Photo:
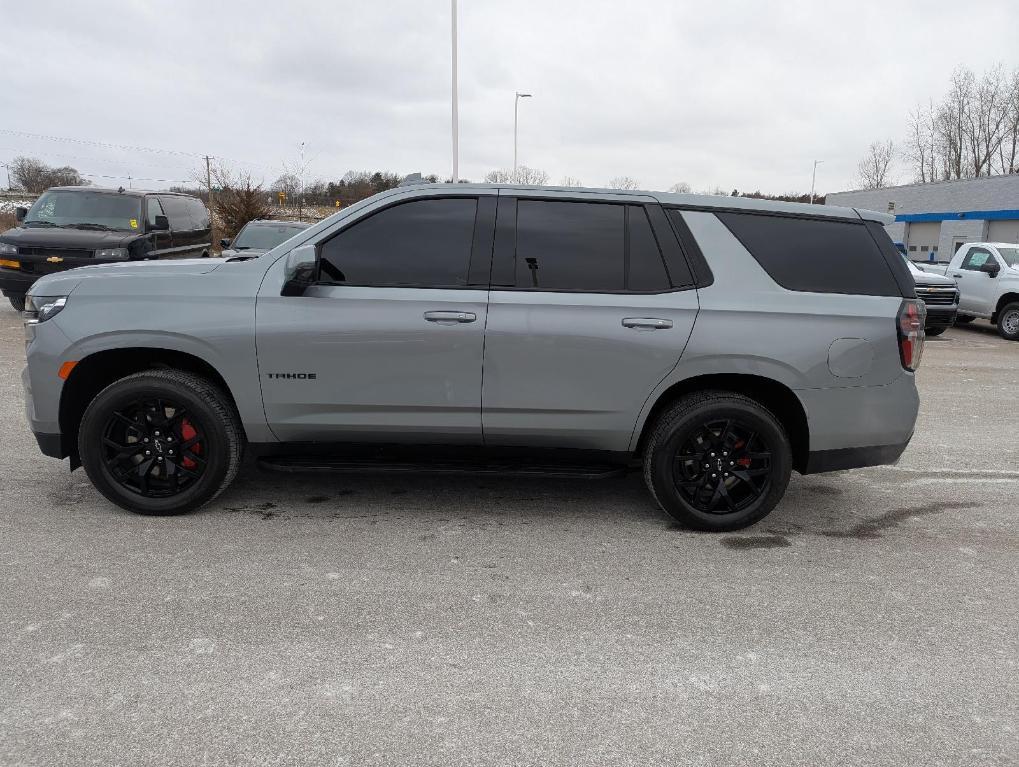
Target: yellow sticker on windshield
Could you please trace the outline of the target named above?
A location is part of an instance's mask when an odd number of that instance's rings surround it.
[[[133,230],[138,228],[138,223],[137,219],[130,219],[130,226]]]

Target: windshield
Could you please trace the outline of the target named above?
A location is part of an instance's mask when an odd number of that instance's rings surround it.
[[[1001,257],[1006,263],[1009,268],[1019,266],[1019,246],[1007,248],[1003,247],[996,248],[998,251]]]
[[[269,250],[305,228],[282,223],[278,225],[246,225],[231,244],[231,248],[239,250],[248,249]]]
[[[31,207],[23,223],[26,227],[41,226],[55,226],[71,228],[88,228],[130,231],[138,231],[142,220],[140,197],[113,193],[82,191],[51,191],[42,194]]]

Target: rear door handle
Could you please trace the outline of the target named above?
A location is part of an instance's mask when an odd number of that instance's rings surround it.
[[[475,313],[469,312],[445,311],[426,311],[423,315],[427,321],[442,324],[451,324],[468,323],[476,321],[477,317]]]
[[[622,327],[645,330],[664,329],[668,329],[673,327],[673,320],[654,318],[624,318],[622,321]]]

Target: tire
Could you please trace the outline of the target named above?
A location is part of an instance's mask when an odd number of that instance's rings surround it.
[[[964,315],[957,315],[956,320],[956,324],[967,324],[973,322],[976,318],[972,316]]]
[[[128,510],[145,515],[173,515],[193,511],[215,498],[232,482],[240,466],[244,436],[237,415],[227,396],[207,379],[185,371],[157,369],[130,375],[113,383],[98,394],[86,408],[78,434],[79,457],[91,482],[108,500]]]
[[[925,331],[925,335],[928,337],[934,337],[942,335],[948,329],[945,327],[938,327],[936,328],[932,328]]]
[[[792,466],[791,446],[787,434],[773,414],[754,400],[740,394],[724,391],[706,391],[685,396],[662,413],[652,431],[644,455],[644,478],[652,496],[667,513],[684,526],[701,531],[722,532],[745,528],[764,518],[782,499],[788,484]],[[694,455],[692,460],[679,460],[678,455]],[[730,457],[741,469],[732,469],[733,463],[725,464]],[[722,474],[721,478],[711,479],[714,474]]]
[[[16,295],[14,296],[8,296],[10,304],[17,311],[22,313],[25,309],[25,295]]]
[[[997,315],[997,324],[999,335],[1006,340],[1015,341],[1019,341],[1019,303],[1011,303],[1001,308]]]

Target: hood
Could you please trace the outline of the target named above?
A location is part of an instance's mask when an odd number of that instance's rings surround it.
[[[932,273],[918,271],[912,273],[914,283],[918,286],[930,286],[935,287],[952,286],[956,286],[956,281],[945,276]]]
[[[0,234],[0,241],[22,247],[43,247],[77,249],[92,249],[122,247],[140,236],[144,236],[142,232],[107,231],[46,227],[16,227]]]
[[[141,261],[84,266],[43,276],[32,285],[30,293],[34,295],[68,295],[83,282],[96,279],[108,280],[120,277],[143,277],[147,280],[159,280],[160,278],[207,274],[221,267],[226,260],[219,258],[197,258],[193,259]]]
[[[222,250],[220,256],[223,258],[227,258],[240,256],[253,257],[260,256],[269,251],[267,249],[255,248],[245,248],[241,250],[230,248]]]

